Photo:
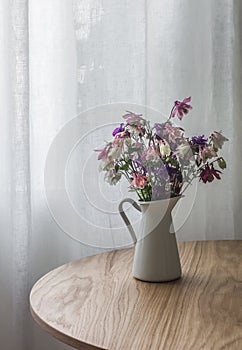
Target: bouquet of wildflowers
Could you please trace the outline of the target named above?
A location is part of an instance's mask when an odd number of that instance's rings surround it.
[[[203,183],[212,182],[215,178],[220,179],[221,170],[226,168],[226,163],[223,157],[218,154],[227,138],[219,132],[214,131],[210,136],[206,137],[203,135],[190,137],[185,137],[183,128],[177,126],[172,123],[172,118],[178,117],[179,120],[193,108],[190,104],[191,96],[181,101],[175,101],[168,120],[164,123],[156,123],[152,126],[143,116],[129,111],[123,116],[124,122],[113,131],[113,140],[106,143],[103,149],[95,151],[100,152],[98,158],[101,161],[99,169],[105,172],[105,179],[109,184],[114,185],[124,176],[128,180],[130,191],[135,191],[141,201],[148,201],[169,198],[179,196],[185,189],[195,178],[199,178]]]

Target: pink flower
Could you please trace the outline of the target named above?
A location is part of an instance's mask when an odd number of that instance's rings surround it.
[[[136,114],[132,112],[128,111],[127,110],[127,114],[124,115],[123,118],[126,119],[127,124],[131,125],[134,124],[143,124],[145,120],[140,116],[143,114]]]
[[[98,155],[98,160],[102,160],[107,158],[108,156],[108,154],[112,146],[110,142],[102,149],[100,150],[95,150],[96,152],[100,152],[99,157]]]
[[[200,146],[199,149],[199,155],[201,159],[202,159],[204,163],[208,160],[206,159],[210,159],[217,156],[217,154],[211,146],[208,146],[202,149],[201,148]]]
[[[117,133],[112,143],[112,145],[118,145],[122,147],[124,143],[126,135],[121,133],[118,134]]]
[[[159,152],[155,150],[153,146],[150,146],[149,148],[144,151],[141,155],[141,160],[144,162],[155,162],[160,161]]]
[[[183,114],[187,114],[192,108],[192,106],[187,103],[191,101],[191,97],[187,97],[189,98],[186,98],[182,101],[175,101],[171,116],[174,117],[177,115],[180,120],[182,120],[183,116]]]
[[[135,142],[134,146],[136,149],[140,149],[144,146],[143,145],[142,143],[137,141],[138,142]]]
[[[134,172],[133,175],[132,173],[133,179],[130,185],[130,187],[143,189],[147,183],[147,181],[148,177],[141,174],[137,174],[137,176]]]
[[[220,133],[222,132],[218,132],[214,131],[214,132],[211,136],[211,138],[215,147],[221,149],[224,143],[225,142],[229,140]]]
[[[183,136],[183,132],[184,130],[182,128],[173,126],[169,123],[168,122],[165,126],[165,132],[166,136],[170,142],[176,143],[176,139],[184,137]]]
[[[211,167],[207,164],[203,170],[201,171],[200,176],[200,182],[202,179],[203,183],[212,182],[214,179],[215,176],[217,179],[221,179],[220,175],[218,175],[222,172],[218,170],[215,170],[212,164]]]

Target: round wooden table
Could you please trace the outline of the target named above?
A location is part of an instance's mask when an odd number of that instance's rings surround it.
[[[42,328],[61,341],[79,349],[146,350],[154,349],[175,350],[193,350],[242,349],[242,241],[206,241],[202,242],[182,242],[178,244],[183,273],[182,279],[167,283],[147,283],[134,279],[131,274],[133,254],[133,249],[127,249],[109,252],[68,263],[50,272],[39,280],[33,287],[30,297],[30,304],[33,317]]]

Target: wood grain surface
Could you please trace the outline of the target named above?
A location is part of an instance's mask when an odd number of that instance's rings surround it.
[[[147,350],[151,349],[178,350],[193,350],[242,349],[242,241],[207,241],[203,242],[182,242],[178,244],[181,260],[183,275],[181,279],[173,282],[165,283],[148,283],[137,280],[132,277],[133,248],[110,252],[72,262],[53,270],[38,281],[33,287],[30,297],[30,304],[32,315],[39,325],[56,338],[78,349]]]

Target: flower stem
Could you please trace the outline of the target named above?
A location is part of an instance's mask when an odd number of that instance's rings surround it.
[[[174,110],[175,106],[176,105],[174,105],[170,113],[170,115],[168,119],[168,121],[171,119],[173,110]]]

